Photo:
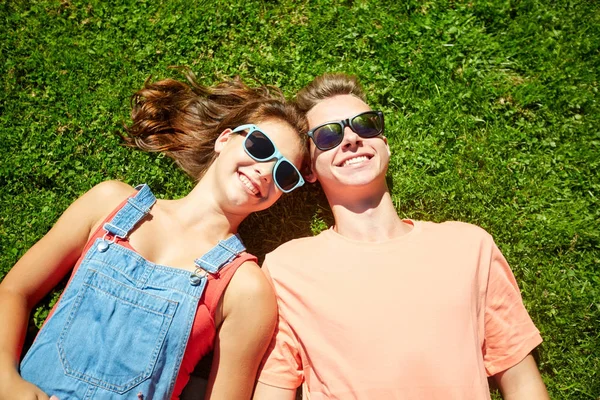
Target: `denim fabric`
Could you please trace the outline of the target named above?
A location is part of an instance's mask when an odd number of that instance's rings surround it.
[[[194,272],[153,264],[135,252],[114,242],[114,235],[124,238],[147,214],[156,200],[146,185],[142,185],[135,197],[129,200],[104,227],[106,231],[104,238],[97,238],[84,257],[51,316],[46,322],[21,364],[20,371],[23,378],[37,385],[49,395],[57,395],[61,400],[78,399],[137,399],[140,392],[144,399],[167,399],[171,396],[199,301],[205,289],[208,273],[215,274],[245,249],[237,235],[222,241],[195,262],[198,269]]]

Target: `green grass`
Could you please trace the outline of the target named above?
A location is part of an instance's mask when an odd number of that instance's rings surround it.
[[[160,197],[181,197],[192,185],[166,158],[121,147],[115,133],[128,118],[129,97],[150,74],[157,78],[178,77],[168,66],[189,65],[206,84],[234,74],[279,86],[290,96],[317,75],[331,70],[358,74],[373,106],[386,112],[387,133],[393,152],[388,181],[400,216],[438,221],[451,219],[477,223],[491,232],[513,268],[527,307],[545,339],[539,350],[541,372],[553,399],[600,399],[600,178],[600,112],[598,102],[600,59],[600,8],[597,2],[584,0],[564,1],[513,0],[465,1],[315,1],[270,0],[242,2],[198,1],[34,1],[11,0],[0,3],[0,157],[0,276],[4,275],[25,251],[47,231],[67,206],[93,185],[107,179],[120,179],[132,184],[146,181]],[[315,187],[299,191],[274,208],[249,219],[242,229],[250,248],[260,256],[285,240],[320,230],[332,219],[320,191]],[[43,320],[55,292],[32,314],[32,328]]]

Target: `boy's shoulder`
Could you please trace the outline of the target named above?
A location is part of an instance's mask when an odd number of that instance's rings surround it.
[[[421,221],[420,223],[424,232],[443,235],[451,235],[457,238],[464,238],[468,237],[472,238],[491,239],[491,235],[483,228],[475,224],[452,220],[450,221],[437,222]]]
[[[325,240],[325,236],[327,235],[327,230],[326,230],[316,235],[296,238],[284,243],[268,254],[277,254],[293,252],[299,251],[303,251],[307,249],[313,248],[318,245]]]
[[[291,240],[280,245],[272,251],[266,254],[265,261],[276,261],[277,265],[283,262],[286,264],[293,263],[293,260],[304,260],[316,257],[321,253],[321,249],[327,249],[327,237],[328,229],[316,235],[297,238]]]

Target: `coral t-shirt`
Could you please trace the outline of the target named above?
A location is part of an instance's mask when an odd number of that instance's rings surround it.
[[[510,268],[489,234],[477,226],[456,222],[436,223],[405,220],[414,227],[408,234],[388,241],[372,243],[352,241],[330,229],[314,237],[298,239],[285,244],[266,256],[263,270],[274,286],[278,297],[279,324],[262,366],[258,381],[271,386],[293,389],[303,384],[304,399],[490,399],[487,377],[514,366],[530,353],[542,340],[523,304],[518,287]]]

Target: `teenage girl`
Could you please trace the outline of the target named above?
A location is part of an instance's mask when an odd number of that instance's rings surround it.
[[[306,120],[274,88],[250,88],[237,79],[209,87],[198,85],[191,74],[187,74],[188,84],[169,79],[147,84],[133,96],[132,124],[127,130],[126,143],[147,151],[162,151],[198,182],[188,196],[175,200],[157,200],[145,184],[134,188],[117,181],[105,181],[88,191],[67,209],[50,231],[19,260],[0,285],[0,399],[131,399],[178,399],[196,363],[214,347],[214,358],[206,395],[210,399],[248,399],[251,395],[258,366],[275,326],[277,305],[271,288],[257,265],[255,257],[247,253],[236,233],[239,225],[250,213],[268,208],[283,194],[304,184],[300,171],[306,151],[301,134],[306,131]],[[19,366],[19,360],[30,309],[73,269],[69,283]]]

